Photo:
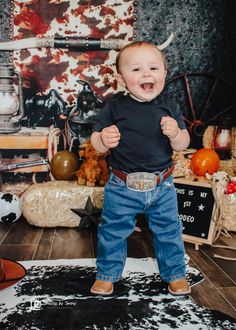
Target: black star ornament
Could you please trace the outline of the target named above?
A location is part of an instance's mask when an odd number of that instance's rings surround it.
[[[80,223],[78,227],[78,230],[87,229],[85,228],[93,229],[97,228],[99,224],[101,221],[101,211],[103,210],[94,207],[90,197],[88,197],[86,204],[84,209],[70,209],[81,218]]]

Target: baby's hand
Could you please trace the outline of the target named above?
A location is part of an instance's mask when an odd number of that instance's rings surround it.
[[[160,123],[162,130],[163,134],[167,136],[170,139],[174,139],[178,134],[180,130],[179,128],[176,120],[169,116],[163,116],[161,119]]]
[[[120,137],[120,133],[118,127],[115,125],[110,125],[112,126],[106,127],[101,131],[101,139],[104,146],[109,149],[111,148],[115,148],[119,143]]]

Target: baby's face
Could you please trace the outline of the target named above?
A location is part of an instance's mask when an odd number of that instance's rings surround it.
[[[125,49],[121,55],[120,62],[120,69],[121,73],[117,75],[117,79],[121,86],[125,87],[129,90],[131,97],[141,102],[150,101],[160,94],[164,87],[165,83],[166,71],[162,55],[158,49],[154,47],[146,45]]]

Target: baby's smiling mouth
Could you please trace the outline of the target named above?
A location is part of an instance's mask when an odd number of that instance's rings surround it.
[[[142,89],[148,92],[151,92],[153,90],[154,84],[152,83],[144,83],[140,85]]]

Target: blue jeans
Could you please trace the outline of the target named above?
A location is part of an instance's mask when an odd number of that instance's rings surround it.
[[[164,182],[162,181],[154,190],[146,192],[136,192],[131,190],[126,187],[126,183],[112,173],[104,190],[104,202],[102,214],[102,222],[98,228],[98,243],[97,266],[97,273],[96,278],[102,280],[112,282],[117,282],[121,278],[127,255],[127,237],[134,231],[136,214],[143,213],[147,216],[150,229],[152,233],[155,253],[162,281],[169,282],[186,277],[185,276],[184,246],[182,238],[182,224],[178,218],[177,198],[172,176],[169,176]]]

